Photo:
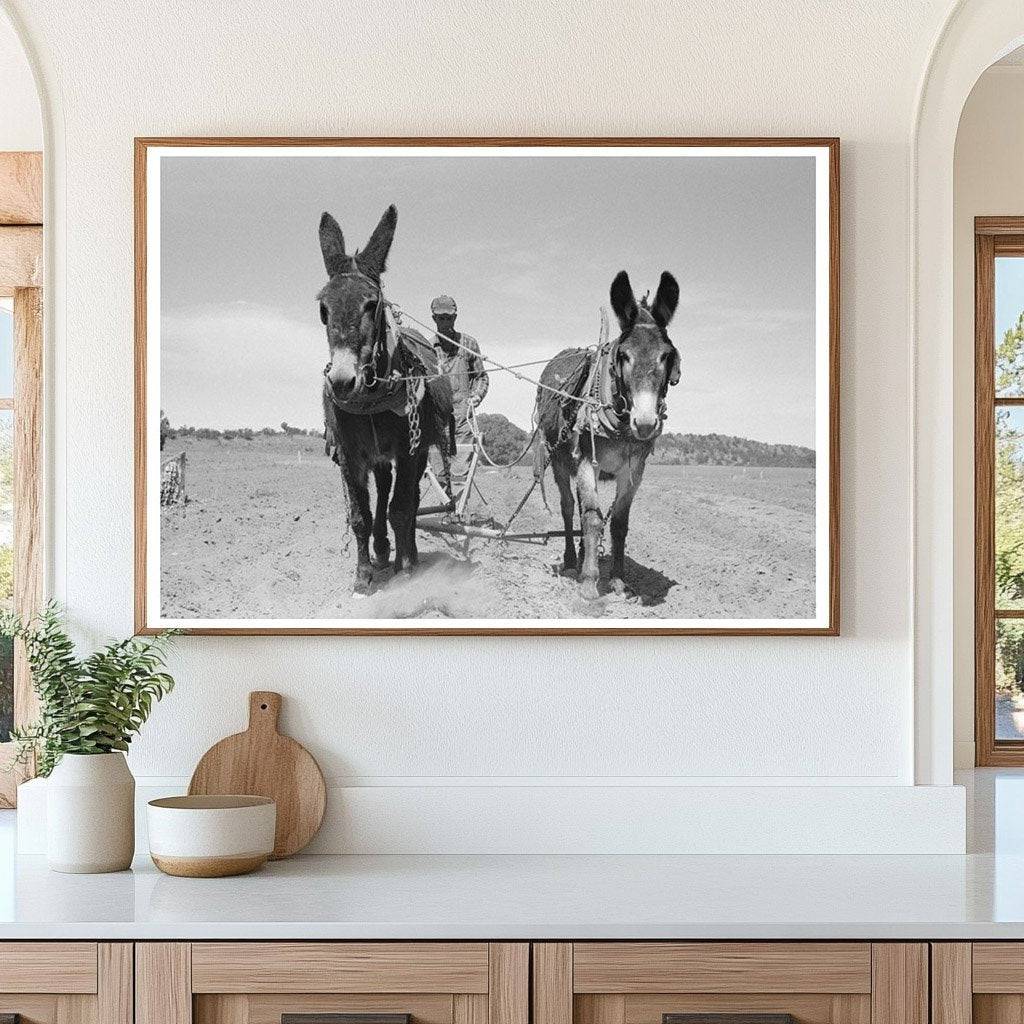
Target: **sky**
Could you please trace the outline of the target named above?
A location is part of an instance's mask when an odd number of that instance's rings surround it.
[[[1024,310],[1024,259],[1017,257],[998,257],[995,261],[995,307],[994,312],[995,344],[999,344],[1007,330],[1015,325],[1018,318]]]
[[[621,268],[629,273],[638,299],[668,270],[678,279],[682,296],[669,332],[683,359],[681,383],[669,393],[667,431],[718,433],[814,447],[814,165],[812,157],[369,156],[348,151],[333,156],[164,156],[161,163],[161,406],[173,425],[322,427],[321,374],[329,353],[315,298],[326,279],[316,231],[322,211],[331,211],[342,227],[349,252],[364,244],[389,203],[397,205],[398,224],[383,285],[387,297],[428,324],[430,299],[441,292],[456,297],[460,313],[457,326],[477,339],[483,352],[506,364],[549,359],[563,348],[595,344],[611,281]],[[522,428],[529,424],[536,389],[496,371],[482,411],[505,414]],[[543,366],[523,371],[536,378]]]

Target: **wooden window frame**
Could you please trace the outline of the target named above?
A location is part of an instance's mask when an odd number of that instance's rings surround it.
[[[43,410],[42,253],[42,153],[6,152],[0,154],[0,297],[14,297],[14,472],[13,493],[14,515],[14,608],[23,618],[34,614],[41,607],[43,587],[42,520],[42,423]],[[14,725],[25,725],[36,717],[37,705],[24,652],[19,643],[14,652]],[[15,807],[17,786],[33,774],[31,765],[11,768],[15,751],[13,743],[0,743],[0,807]]]

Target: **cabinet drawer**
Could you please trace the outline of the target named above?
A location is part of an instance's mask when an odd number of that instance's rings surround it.
[[[871,993],[871,948],[869,943],[577,943],[574,947],[574,993],[657,993],[661,992],[756,993],[802,992],[809,993]]]
[[[0,1018],[10,1015],[19,1018],[23,1024],[132,1024],[133,974],[132,945],[127,943],[53,942],[0,942]]]
[[[585,943],[538,943],[533,946],[533,994],[534,1024],[890,1024],[928,1024],[928,949],[924,943],[796,942],[589,942]]]
[[[932,943],[932,1015],[934,1024],[998,1024],[1024,1020],[1024,942],[979,942],[975,943]]]
[[[98,969],[97,943],[81,942],[0,942],[0,993],[50,993],[93,994],[97,992]]]
[[[447,942],[204,942],[200,943],[141,943],[136,945],[137,1024],[280,1024],[285,1015],[307,1016],[312,1020],[334,1014],[408,1015],[409,1024],[529,1024],[529,946],[525,943]]]
[[[192,988],[194,993],[455,993],[487,993],[489,956],[487,943],[299,943],[195,943],[192,947]]]

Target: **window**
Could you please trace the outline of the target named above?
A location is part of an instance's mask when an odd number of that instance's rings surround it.
[[[42,156],[37,152],[0,152],[0,606],[12,607],[25,618],[39,610],[42,591],[41,480],[42,356]],[[0,807],[14,805],[17,784],[27,773],[22,769],[11,771],[14,749],[8,741],[11,727],[34,719],[35,707],[27,665],[21,648],[0,639]]]
[[[977,218],[976,223],[975,387],[976,391],[975,454],[976,549],[975,638],[976,666],[976,761],[978,765],[1024,765],[1024,218]]]

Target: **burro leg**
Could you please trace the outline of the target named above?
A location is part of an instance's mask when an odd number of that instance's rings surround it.
[[[588,600],[595,600],[598,596],[599,561],[598,556],[603,530],[603,521],[598,502],[597,481],[594,466],[587,457],[580,459],[576,474],[577,490],[580,504],[584,551],[583,563],[580,576],[584,597]]]
[[[369,551],[369,540],[372,522],[368,486],[368,472],[366,467],[354,465],[345,460],[342,468],[344,481],[349,497],[349,512],[350,526],[357,542],[357,562],[354,594],[365,594],[369,592],[373,577],[373,571]]]
[[[625,588],[623,581],[624,573],[625,543],[628,530],[631,505],[642,480],[647,455],[640,459],[627,461],[616,476],[616,496],[610,512],[610,530],[612,545],[612,560],[611,577],[613,589],[618,593],[622,593]]]

